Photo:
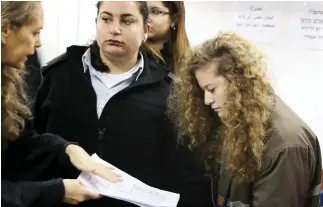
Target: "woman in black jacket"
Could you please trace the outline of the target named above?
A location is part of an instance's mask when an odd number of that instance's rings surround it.
[[[80,170],[96,174],[113,181],[119,180],[119,177],[114,174],[110,169],[91,160],[90,156],[80,147],[70,143],[57,136],[50,134],[37,135],[33,132],[30,124],[31,114],[27,104],[26,97],[23,87],[23,81],[22,76],[24,65],[28,55],[31,55],[40,44],[39,34],[43,24],[43,11],[40,2],[2,2],[1,3],[1,70],[1,100],[2,104],[1,109],[1,172],[2,176],[1,185],[1,205],[7,207],[48,206],[58,204],[62,202],[74,204],[90,199],[96,199],[100,197],[98,194],[89,192],[75,179],[56,179],[44,181],[49,176],[51,170],[55,170],[57,165],[73,168],[71,164]]]
[[[73,142],[77,141],[88,153],[96,153],[103,159],[114,165],[133,176],[154,187],[179,193],[181,197],[178,206],[205,206],[205,194],[211,202],[211,194],[207,191],[208,183],[197,182],[192,171],[196,167],[189,164],[191,154],[183,154],[176,146],[175,134],[170,123],[165,117],[166,106],[171,80],[167,75],[168,69],[148,59],[145,53],[139,51],[141,44],[146,41],[148,28],[148,10],[146,2],[106,2],[99,2],[96,23],[97,34],[96,39],[90,47],[74,46],[69,47],[65,53],[50,62],[42,69],[43,81],[36,97],[35,108],[35,126],[39,132],[50,132],[58,134]],[[100,200],[80,204],[84,206],[101,206],[126,207],[135,205],[106,197]],[[60,170],[62,176],[76,177],[79,172],[68,170]]]

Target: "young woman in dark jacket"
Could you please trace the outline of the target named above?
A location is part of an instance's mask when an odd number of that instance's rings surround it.
[[[110,169],[91,160],[90,156],[79,146],[72,144],[57,136],[50,134],[37,135],[33,132],[31,124],[31,114],[27,104],[26,97],[23,87],[23,82],[22,75],[25,61],[27,56],[33,54],[36,48],[41,46],[39,34],[43,24],[43,10],[40,2],[1,2],[1,19],[2,23],[1,34],[1,100],[2,104],[1,111],[1,179],[1,205],[5,207],[50,206],[64,202],[67,203],[76,204],[85,200],[100,198],[98,194],[89,192],[75,179],[56,179],[48,180],[52,170],[55,170],[58,165],[73,169],[72,165],[78,169],[96,174],[113,181],[120,180]]]
[[[165,117],[167,99],[171,82],[167,68],[148,60],[147,55],[139,50],[142,43],[146,41],[148,28],[148,11],[146,2],[99,2],[96,22],[97,34],[96,40],[90,47],[74,46],[69,47],[66,52],[49,63],[43,69],[43,81],[36,97],[35,114],[35,124],[38,132],[50,132],[58,134],[73,142],[78,142],[90,154],[97,153],[100,157],[151,186],[181,194],[179,206],[205,206],[206,196],[211,202],[211,195],[207,190],[209,184],[198,179],[196,175],[202,175],[203,171],[199,169],[197,165],[191,165],[192,154],[183,154],[182,149],[176,145],[175,134],[171,124]],[[100,200],[83,203],[82,206],[103,206],[126,207],[135,205],[106,197]],[[61,174],[74,178],[80,172],[61,169]]]

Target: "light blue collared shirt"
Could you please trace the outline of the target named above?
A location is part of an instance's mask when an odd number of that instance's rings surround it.
[[[92,85],[96,93],[97,97],[97,114],[99,119],[104,108],[107,103],[111,98],[113,96],[130,85],[133,81],[137,81],[143,70],[144,64],[143,56],[140,52],[140,58],[134,67],[128,71],[124,73],[120,74],[109,74],[102,72],[98,71],[92,66],[91,61],[91,53],[89,48],[82,57],[82,59],[84,70],[84,74],[89,69],[91,80]]]

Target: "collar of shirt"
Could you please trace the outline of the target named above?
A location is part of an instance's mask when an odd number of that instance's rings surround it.
[[[85,74],[87,70],[91,68],[95,70],[96,71],[94,67],[92,66],[91,61],[91,55],[90,48],[88,48],[84,54],[83,53],[82,60],[84,71]],[[136,82],[142,73],[144,66],[144,60],[143,56],[141,52],[139,52],[140,56],[140,57],[135,66],[129,70],[133,70],[134,68],[138,68],[134,70],[136,71],[139,70],[135,79]]]

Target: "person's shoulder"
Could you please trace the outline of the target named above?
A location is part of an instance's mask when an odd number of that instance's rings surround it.
[[[168,83],[169,83],[169,84],[173,82],[175,78],[175,74],[172,72],[165,66],[161,64],[151,60],[149,60],[149,67],[155,70],[158,70],[163,71],[164,76],[164,80]]]
[[[286,104],[285,104],[283,100],[276,95],[275,110],[272,115],[271,122],[271,126],[268,135],[270,134],[267,141],[267,146],[272,149],[277,148],[275,149],[298,148],[306,148],[310,147],[311,148],[316,145],[316,141],[317,137],[308,125]]]
[[[47,65],[44,65],[41,69],[41,73],[44,75],[48,73],[50,71],[56,68],[59,68],[56,66],[58,66],[66,62],[67,60],[67,54],[66,52],[56,57],[50,61],[45,64]]]
[[[173,81],[175,77],[174,73],[171,72],[168,67],[163,64],[160,63],[155,61],[154,59],[149,58],[147,54],[144,53],[146,52],[142,52],[143,55],[146,60],[145,62],[148,64],[149,69],[153,71],[157,71],[163,74],[164,75],[164,79],[168,82],[173,82]]]
[[[65,68],[69,61],[70,62],[76,62],[81,61],[82,56],[85,52],[88,47],[84,46],[80,46],[74,45],[67,48],[66,52],[63,53],[59,55],[50,61],[44,66],[42,67],[41,71],[43,75],[44,75],[50,71],[60,68]]]

